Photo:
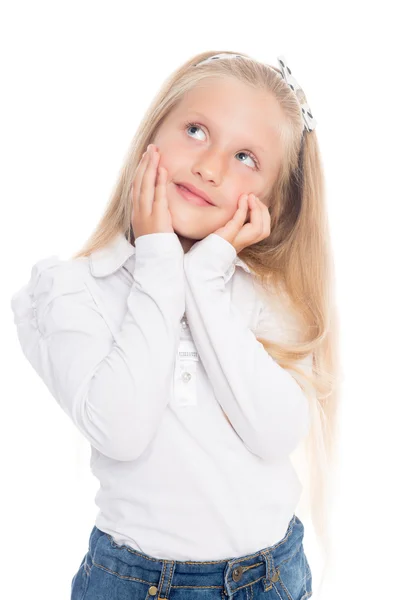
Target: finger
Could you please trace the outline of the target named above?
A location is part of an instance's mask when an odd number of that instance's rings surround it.
[[[262,220],[260,217],[260,211],[255,198],[254,194],[250,194],[249,197],[248,202],[250,210],[250,220],[243,225],[238,233],[237,241],[241,243],[245,247],[256,241],[255,238],[260,236],[261,229],[260,227],[260,223]]]
[[[256,200],[261,212],[262,227],[262,231],[261,233],[263,237],[263,238],[269,236],[270,232],[271,218],[269,210],[267,206],[260,199],[256,197]]]
[[[250,217],[250,223],[254,231],[258,232],[260,234],[262,233],[264,225],[260,206],[255,195],[250,193],[250,206],[251,210]]]
[[[154,200],[157,166],[159,159],[159,153],[153,149],[149,154],[150,154],[142,180],[139,200],[140,210],[145,214],[151,214],[153,209],[153,204]]]
[[[137,214],[139,207],[139,201],[143,176],[149,159],[149,153],[145,152],[143,155],[135,172],[134,180],[132,188],[132,201],[135,212]]]
[[[239,223],[240,222],[242,224],[246,217],[248,208],[249,196],[248,194],[243,194],[239,199],[238,206],[236,211],[232,219],[235,223]]]
[[[167,172],[165,168],[159,166],[157,171],[154,200],[155,205],[161,207],[168,206],[168,201],[166,192],[166,188]]]
[[[248,195],[244,193],[239,199],[238,206],[236,211],[231,219],[227,223],[224,228],[225,232],[235,235],[239,232],[243,225],[246,215],[247,211]]]

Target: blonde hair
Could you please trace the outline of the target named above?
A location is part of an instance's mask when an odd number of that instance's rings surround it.
[[[141,156],[153,139],[163,120],[189,90],[195,87],[201,79],[233,77],[255,89],[272,93],[282,107],[285,120],[280,133],[284,150],[282,163],[275,183],[268,195],[268,203],[271,216],[271,232],[269,237],[241,251],[238,255],[252,270],[261,285],[275,286],[289,302],[289,306],[298,319],[301,335],[300,342],[285,344],[262,338],[257,338],[281,367],[292,370],[308,398],[312,416],[310,429],[304,444],[309,472],[308,491],[311,502],[311,518],[325,556],[324,573],[329,561],[331,542],[329,527],[334,476],[337,465],[338,415],[339,402],[338,323],[335,301],[334,269],[326,210],[323,172],[316,132],[306,132],[299,104],[294,92],[281,77],[278,68],[253,60],[247,55],[243,58],[220,59],[196,66],[201,61],[220,52],[235,53],[227,51],[211,51],[195,55],[174,71],[164,83],[145,114],[129,149],[104,215],[86,244],[73,258],[84,257],[105,246],[121,231],[131,243],[134,237],[131,225],[131,185]],[[313,358],[312,376],[308,377],[298,366],[310,352]]]

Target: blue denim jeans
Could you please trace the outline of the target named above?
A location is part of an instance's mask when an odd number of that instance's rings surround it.
[[[154,558],[124,545],[117,545],[109,534],[103,532],[94,526],[90,535],[89,548],[72,580],[70,600],[233,600],[304,600],[312,595],[312,577],[310,567],[303,548],[304,526],[297,516],[293,515],[284,537],[274,545],[245,556],[223,560],[195,561],[178,561]]]

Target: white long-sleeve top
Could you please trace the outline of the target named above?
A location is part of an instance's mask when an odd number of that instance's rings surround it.
[[[215,233],[194,244],[185,255],[176,233],[155,233],[138,237],[133,247],[121,232],[108,246],[84,258],[63,260],[54,255],[34,263],[29,282],[12,295],[11,305],[22,351],[60,406],[91,445],[91,471],[100,483],[95,502],[99,508],[95,523],[99,529],[112,535],[114,540],[157,558],[180,560],[216,560],[244,555],[278,542],[284,536],[303,488],[289,456],[308,432],[310,418],[307,398],[290,372],[280,367],[256,339],[256,335],[275,340],[296,340],[296,329],[290,315],[280,312],[256,282],[250,269],[236,254],[235,247]],[[301,363],[302,368],[311,369],[311,356]]]

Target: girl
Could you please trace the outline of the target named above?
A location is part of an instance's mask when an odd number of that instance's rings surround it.
[[[109,206],[87,245],[68,261],[53,255],[34,264],[29,282],[11,298],[21,349],[63,410],[91,444],[91,470],[101,484],[95,500],[99,510],[86,553],[71,583],[71,600],[132,599],[206,600],[258,598],[304,600],[312,595],[312,574],[303,547],[304,525],[295,512],[303,488],[289,456],[303,444],[309,455],[314,525],[325,536],[326,472],[332,458],[337,397],[331,392],[336,371],[333,279],[323,191],[323,179],[313,117],[301,89],[281,56],[277,68],[231,52],[216,54],[207,51],[190,59],[168,79],[153,102],[136,135]]]

